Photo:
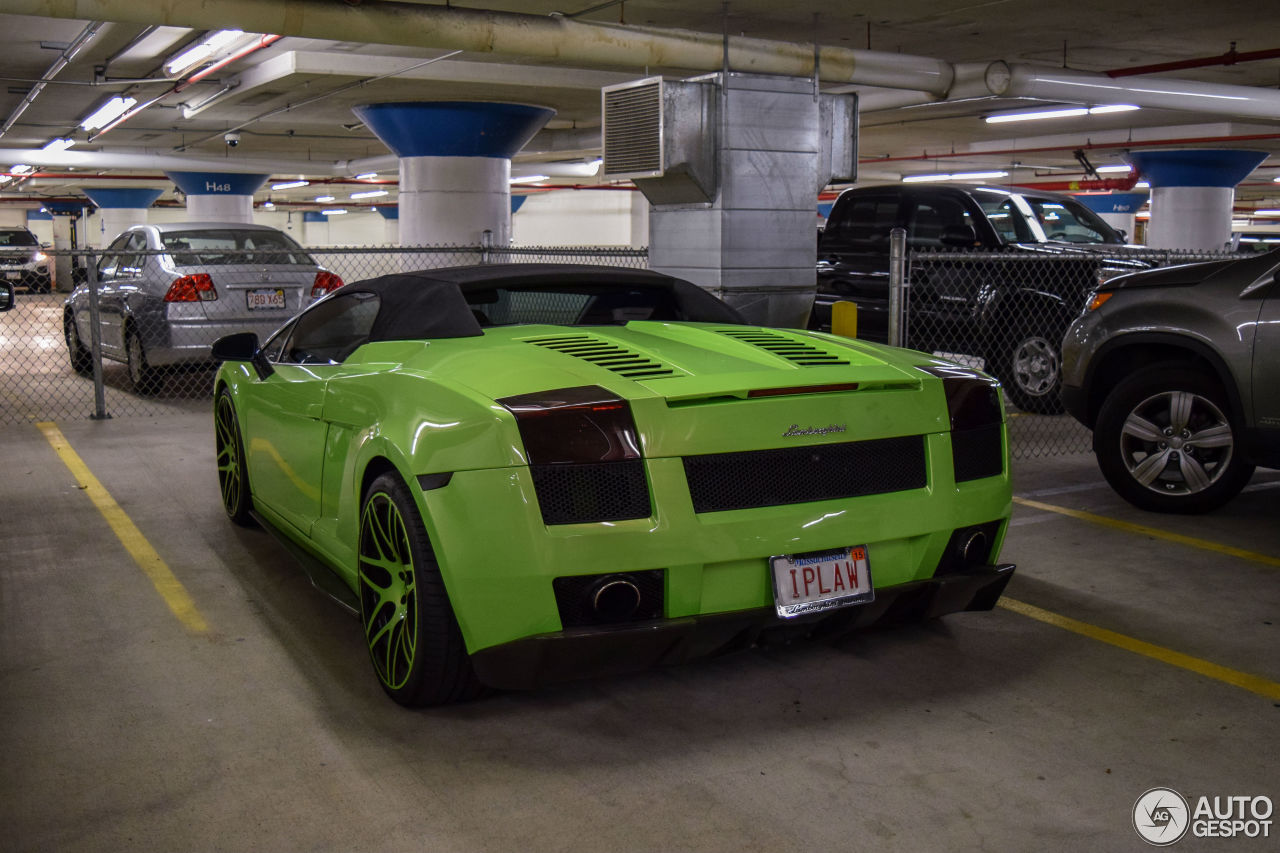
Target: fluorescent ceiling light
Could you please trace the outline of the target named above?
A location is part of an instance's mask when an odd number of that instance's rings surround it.
[[[1253,211],[1251,215],[1255,216],[1272,217],[1280,217],[1280,209],[1258,209]]]
[[[327,203],[335,201],[335,197],[331,195],[326,195],[322,196],[317,196],[314,200],[318,203]]]
[[[128,97],[114,96],[93,113],[81,121],[80,128],[87,130],[92,130],[104,127],[133,107],[137,102],[136,98]]]
[[[983,172],[949,173],[939,174],[927,174],[904,176],[901,180],[906,183],[959,180],[957,181],[991,179],[1007,177],[1009,173],[1005,171],[987,171]]]
[[[11,166],[9,170],[11,174],[19,175],[28,173],[32,171],[32,166],[25,164],[16,164]]]
[[[1273,182],[1275,182],[1280,183],[1280,176],[1276,176],[1278,177],[1273,178]]]
[[[240,37],[245,34],[240,30],[222,30],[212,34],[203,41],[174,57],[165,63],[165,70],[172,76],[178,75],[205,60]]]
[[[1098,166],[1095,171],[1101,174],[1106,173],[1128,173],[1132,171],[1132,167],[1128,165],[1109,165],[1105,166]]]
[[[366,180],[373,179],[377,178],[378,172],[367,172],[355,176],[355,180]]]
[[[341,215],[347,213],[347,209],[337,208],[327,209],[321,211],[322,214],[327,216],[336,215]]]
[[[549,180],[547,175],[529,175],[531,176],[514,177],[509,180],[509,184],[515,184],[532,183]]]
[[[283,190],[308,186],[310,182],[306,180],[299,180],[295,181],[285,182],[272,185],[272,190]]]
[[[266,200],[268,201],[263,202],[262,207],[266,209],[274,209],[275,205],[271,200]]]
[[[11,176],[6,174],[2,174],[4,175],[0,175],[0,186],[8,183],[14,179]],[[45,212],[42,207],[41,212]]]
[[[1090,114],[1102,114],[1137,110],[1138,106],[1123,104],[1118,105],[1103,105],[1091,107],[1067,107],[1009,113],[999,113],[987,116],[984,121],[988,123],[1004,123],[1031,120],[1047,119],[1084,116]]]
[[[383,196],[390,194],[387,190],[383,190],[373,190],[354,193],[350,195],[351,200]]]
[[[1134,188],[1143,189],[1147,189],[1151,187],[1148,181],[1140,181],[1134,184]]]
[[[76,142],[70,138],[55,138],[42,147],[41,151],[50,152],[57,152],[64,151],[72,147]]]

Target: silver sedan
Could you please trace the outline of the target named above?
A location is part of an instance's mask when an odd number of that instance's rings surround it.
[[[338,276],[320,267],[291,237],[272,227],[237,223],[174,223],[134,226],[121,233],[102,254],[97,267],[99,329],[102,357],[125,363],[136,391],[154,393],[165,372],[183,366],[209,363],[211,342],[233,332],[252,331],[264,338],[308,304],[344,284]],[[90,294],[87,282],[77,287],[64,304],[64,332],[72,368],[81,373],[90,372]]]

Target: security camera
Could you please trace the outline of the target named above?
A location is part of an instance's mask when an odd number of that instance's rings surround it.
[[[223,137],[224,141],[228,147],[235,147],[239,145],[242,136],[237,132],[226,132]]]

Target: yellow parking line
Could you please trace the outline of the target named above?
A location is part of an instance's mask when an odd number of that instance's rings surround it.
[[[208,626],[184,587],[138,528],[71,447],[56,425],[50,422],[42,422],[37,424],[51,446],[85,491],[126,549],[149,579],[169,608],[187,629],[195,633],[206,633]]]
[[[1231,546],[1103,516],[1085,511],[1071,509],[1015,496],[1013,499],[1015,503],[1032,508],[1055,513],[1126,532],[1150,536],[1167,541],[1242,559],[1272,567],[1280,567],[1280,557],[1249,551]]]
[[[1179,668],[1244,689],[1275,701],[1280,701],[1280,683],[1223,666],[1045,610],[1020,601],[1002,597],[999,602],[999,606],[1052,626],[1058,627]]]

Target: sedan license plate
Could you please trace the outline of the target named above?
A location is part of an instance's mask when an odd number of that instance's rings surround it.
[[[277,288],[262,288],[246,291],[247,309],[252,310],[282,309],[286,307],[284,290]]]
[[[866,546],[853,546],[830,551],[797,555],[773,557],[771,561],[777,614],[783,618],[872,601],[874,596]]]

